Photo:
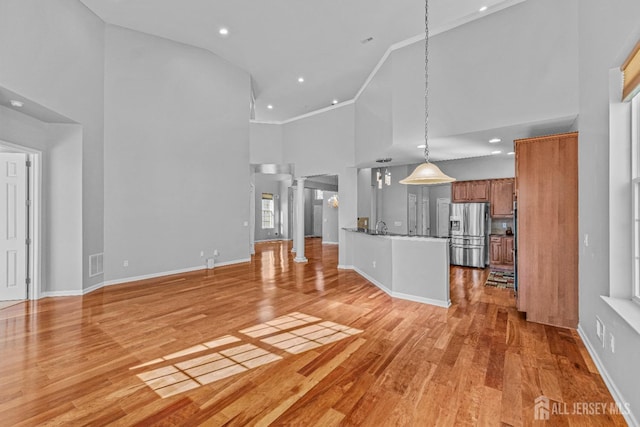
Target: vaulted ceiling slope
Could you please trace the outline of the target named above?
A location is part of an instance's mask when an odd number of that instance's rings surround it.
[[[336,100],[340,102],[354,98],[387,50],[395,44],[422,37],[424,30],[424,0],[327,0],[319,1],[277,0],[261,1],[252,0],[80,0],[106,22],[209,50],[249,72],[253,78],[257,120],[282,121],[329,106]],[[487,15],[524,0],[430,0],[430,24],[433,35]],[[219,34],[221,27],[229,30],[227,37]],[[487,6],[487,10],[480,12],[482,6]],[[305,78],[303,83],[298,82],[299,77]]]

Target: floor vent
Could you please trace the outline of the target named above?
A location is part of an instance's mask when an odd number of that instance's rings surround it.
[[[103,273],[103,252],[98,254],[90,255],[89,260],[89,276],[92,277],[99,275]]]

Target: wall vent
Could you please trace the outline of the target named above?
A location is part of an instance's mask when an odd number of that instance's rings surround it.
[[[103,273],[103,252],[98,254],[90,255],[89,260],[89,276],[92,277],[99,275]]]

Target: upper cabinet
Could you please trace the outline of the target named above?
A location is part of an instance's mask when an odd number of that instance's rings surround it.
[[[476,181],[457,181],[452,183],[452,202],[456,203],[461,202],[490,202],[490,180],[478,180]]]
[[[505,179],[497,179],[491,180],[491,192],[490,196],[491,212],[491,216],[495,218],[513,218],[513,201],[515,189],[515,181],[512,177]]]
[[[513,204],[515,189],[515,182],[514,178],[466,181],[457,181],[452,183],[452,203],[469,202],[489,202],[491,207],[491,217],[498,218],[513,218]]]

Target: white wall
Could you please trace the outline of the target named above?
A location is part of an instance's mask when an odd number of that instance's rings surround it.
[[[389,168],[391,175],[391,186],[383,185],[381,190],[376,187],[372,190],[377,192],[378,210],[378,214],[377,219],[385,222],[389,232],[401,234],[407,234],[408,204],[408,198],[409,186],[401,184],[398,181],[408,176],[410,172],[408,166],[398,166]],[[376,224],[372,223],[370,227],[374,228]]]
[[[217,264],[249,259],[249,110],[248,105],[250,82],[248,74],[207,51],[118,27],[108,26],[106,30],[105,99],[105,280],[118,281],[133,277],[204,266],[204,258],[211,257],[216,248],[220,253]],[[123,266],[124,259],[130,263],[128,267]]]
[[[0,106],[0,141],[6,142],[41,152],[42,175],[41,180],[41,220],[40,225],[41,251],[39,255],[41,264],[40,279],[40,291],[42,295],[61,293],[79,293],[83,290],[82,235],[82,129],[79,125],[65,124],[47,124],[16,111]]]
[[[104,23],[77,0],[3,0],[0,4],[0,81],[4,87],[81,124],[83,129],[82,172],[82,221],[77,224],[83,236],[81,249],[83,272],[82,284],[70,283],[64,285],[67,290],[86,288],[102,281],[102,277],[88,278],[88,256],[103,251],[103,121],[104,47]]]
[[[284,124],[284,163],[294,163],[296,176],[307,176],[329,174],[334,175],[340,173],[345,166],[352,166],[354,162],[354,110],[353,103],[322,113]]]
[[[359,164],[385,156],[386,151],[393,141],[392,82],[392,63],[388,58],[381,66],[355,103],[355,162]]]
[[[621,179],[617,170],[629,171],[628,147],[611,147],[613,157],[609,159],[610,146],[609,130],[609,70],[619,67],[640,36],[637,18],[640,14],[640,2],[633,0],[616,1],[615,7],[595,0],[582,0],[579,7],[580,25],[580,65],[579,172],[580,252],[579,264],[580,284],[579,292],[580,312],[580,327],[599,359],[607,377],[613,382],[623,401],[630,402],[636,424],[640,419],[640,395],[638,391],[639,366],[637,360],[640,350],[640,335],[602,301],[599,295],[609,295],[610,289],[619,286],[631,286],[630,231],[630,186]],[[600,316],[609,332],[615,336],[616,348],[613,354],[609,348],[603,349],[599,344],[595,328],[595,316]],[[621,254],[614,261],[614,270],[610,272],[610,254]],[[584,236],[589,235],[589,246],[584,244]],[[616,247],[610,247],[610,237]],[[614,221],[619,215],[623,221]],[[612,222],[610,231],[610,214]]]
[[[329,199],[333,196],[338,194],[337,192],[329,191],[323,191],[323,213],[322,236],[322,242],[325,243],[335,244],[339,243],[339,207],[335,208],[329,205]]]
[[[82,129],[79,125],[61,124],[51,124],[47,126],[48,135],[47,141],[48,149],[45,154],[44,204],[43,217],[47,225],[47,237],[44,249],[47,268],[47,280],[44,292],[81,291],[83,267],[82,261],[82,231],[77,225],[82,219],[83,170],[82,165]]]
[[[515,176],[515,156],[503,155],[490,156],[453,160],[438,162],[433,162],[446,174],[460,181],[469,180],[511,178]]]
[[[283,126],[276,124],[269,124],[252,122],[249,127],[250,133],[250,164],[283,164]]]

